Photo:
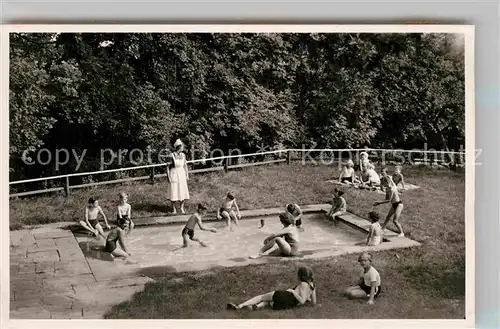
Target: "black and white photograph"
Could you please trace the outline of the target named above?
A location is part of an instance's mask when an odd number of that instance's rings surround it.
[[[247,25],[134,26],[130,25],[12,26],[8,33],[9,199],[9,319],[123,320],[128,319],[184,319],[457,320],[457,324],[473,323],[474,279],[474,171],[481,153],[474,147],[473,25]]]

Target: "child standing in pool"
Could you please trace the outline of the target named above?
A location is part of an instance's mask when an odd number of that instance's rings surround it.
[[[384,201],[376,202],[373,205],[374,207],[382,204],[390,203],[391,205],[385,221],[382,226],[382,230],[385,230],[386,226],[392,217],[393,221],[399,232],[398,237],[404,237],[403,229],[399,221],[404,206],[397,188],[392,179],[387,182],[390,183],[386,187],[386,198]]]
[[[129,228],[128,234],[131,233],[134,227],[134,224],[131,218],[131,206],[128,202],[127,204],[128,198],[128,197],[126,193],[121,192],[120,194],[119,192],[119,203],[117,209],[117,220],[118,220],[123,218],[129,220]]]
[[[312,269],[306,266],[299,266],[298,273],[299,284],[292,289],[272,291],[268,293],[254,297],[238,305],[231,303],[227,304],[227,309],[237,310],[244,309],[255,310],[266,307],[271,307],[275,310],[281,310],[294,308],[303,305],[308,302],[315,306],[316,302],[316,288],[314,284]]]
[[[101,215],[103,216],[105,223],[107,229],[110,229],[107,219],[102,209],[99,205],[98,200],[89,197],[88,204],[85,208],[85,213],[84,215],[85,221],[81,221],[79,222],[82,227],[94,234],[96,237],[100,235],[106,240],[103,229],[100,223],[99,224],[98,216]]]
[[[379,222],[379,214],[375,212],[369,212],[369,217],[372,222],[370,226],[369,231],[366,242],[366,246],[374,246],[379,245],[382,241],[383,230],[382,229]]]
[[[125,218],[120,218],[117,222],[118,226],[112,229],[109,233],[106,239],[106,250],[110,253],[112,257],[117,257],[125,259],[132,255],[131,254],[126,247],[125,242],[125,232],[129,227],[130,221]],[[121,250],[118,245],[118,243],[121,247]]]
[[[235,225],[238,226],[238,220],[241,219],[241,216],[239,208],[236,202],[235,196],[229,191],[226,196],[223,200],[221,207],[217,209],[217,219],[220,220],[223,218],[226,220],[226,224],[228,229],[232,230],[231,221],[234,221]],[[233,207],[235,208],[237,213],[234,212]]]
[[[328,213],[327,214],[327,218],[335,222],[337,222],[337,216],[344,214],[347,210],[346,202],[343,196],[344,192],[339,189],[336,188],[334,191],[334,197],[332,203],[332,207]]]
[[[188,247],[188,238],[193,241],[198,242],[201,246],[206,247],[204,243],[194,236],[194,230],[197,224],[201,230],[206,231],[210,231],[216,234],[217,230],[216,229],[212,229],[204,227],[202,223],[202,217],[207,213],[207,209],[203,204],[199,204],[196,211],[188,220],[183,230],[182,229],[183,246],[184,248]]]
[[[359,256],[358,261],[363,269],[363,272],[357,285],[348,288],[345,293],[348,298],[359,299],[363,299],[368,298],[368,304],[374,304],[374,299],[378,297],[381,292],[381,280],[379,272],[372,266],[372,254],[364,252]]]

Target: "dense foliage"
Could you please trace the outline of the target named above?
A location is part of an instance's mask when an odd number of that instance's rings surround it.
[[[28,34],[10,34],[10,158],[11,180],[74,172],[74,157],[57,171],[54,166],[26,165],[21,158],[24,150],[65,148],[80,154],[86,149],[86,159],[79,168],[79,172],[99,169],[98,155],[101,149],[160,149],[170,146],[174,138],[181,138],[193,150],[187,156],[198,158],[206,151],[215,148],[226,150],[237,147],[245,153],[255,151],[260,143],[271,147],[346,147],[423,148],[424,143],[435,149],[459,149],[464,143],[464,55],[459,36],[448,34],[214,34],[98,33]],[[127,161],[109,167],[130,165]]]

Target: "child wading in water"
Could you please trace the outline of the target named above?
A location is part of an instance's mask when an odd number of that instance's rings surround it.
[[[84,215],[85,221],[80,221],[79,224],[84,228],[95,235],[96,237],[100,235],[106,240],[103,229],[99,222],[98,218],[99,214],[103,216],[105,223],[107,229],[110,229],[107,219],[102,209],[99,205],[98,200],[93,198],[88,199],[88,204],[85,208],[85,213]]]
[[[235,225],[238,226],[238,220],[241,219],[241,216],[239,208],[236,202],[235,197],[230,191],[223,200],[221,207],[217,211],[217,219],[220,220],[223,218],[226,220],[226,224],[228,229],[232,230],[231,221],[234,221]],[[234,212],[233,207],[235,208],[237,213]]]
[[[271,307],[276,310],[290,309],[302,305],[309,301],[312,305],[316,305],[316,291],[313,279],[313,272],[309,267],[301,266],[298,270],[298,275],[299,283],[296,287],[292,289],[272,291],[268,293],[254,297],[238,305],[231,303],[227,304],[228,309],[238,310],[241,309],[256,310],[265,307]]]
[[[359,256],[358,261],[363,268],[363,272],[357,285],[348,288],[345,293],[348,298],[359,299],[363,299],[368,298],[368,304],[374,304],[374,299],[378,297],[381,292],[381,280],[379,272],[372,266],[372,258],[371,254],[365,252]]]
[[[385,221],[382,226],[382,230],[385,230],[386,226],[392,217],[393,221],[399,232],[398,237],[404,237],[403,229],[399,221],[402,211],[404,206],[401,199],[397,188],[391,178],[385,188],[386,190],[386,200],[374,203],[373,206],[377,206],[382,204],[389,203],[391,204],[391,208],[390,208]]]
[[[130,221],[124,218],[120,218],[117,222],[118,226],[112,229],[109,233],[106,239],[106,250],[110,253],[112,257],[117,257],[127,259],[131,254],[126,247],[125,240],[125,231],[129,229]],[[121,250],[118,245],[118,243],[121,247]]]
[[[368,246],[374,246],[379,245],[382,241],[383,230],[382,229],[379,222],[379,214],[375,212],[369,212],[369,217],[372,222],[370,226],[369,231],[366,242],[367,247]]]
[[[343,197],[344,192],[336,188],[334,191],[334,197],[332,202],[332,206],[331,210],[327,213],[327,218],[335,222],[337,222],[337,216],[339,216],[343,214],[347,211],[346,206],[346,202],[344,198]]]
[[[280,221],[284,227],[279,233],[269,235],[263,242],[264,246],[260,250],[259,254],[255,256],[251,256],[250,258],[255,259],[260,257],[277,245],[280,251],[281,256],[293,256],[297,254],[298,250],[299,236],[298,231],[294,224],[294,221],[289,214],[285,213],[281,213],[279,216]]]
[[[209,231],[215,233],[217,232],[217,230],[204,227],[202,223],[202,217],[207,213],[207,209],[203,204],[199,204],[196,211],[188,220],[184,228],[181,233],[183,238],[183,248],[188,247],[188,238],[193,241],[197,242],[204,247],[208,246],[194,236],[194,230],[197,224],[201,230],[205,231]]]
[[[130,234],[134,228],[134,224],[131,218],[131,205],[127,203],[128,199],[128,197],[126,193],[121,192],[120,194],[119,192],[119,203],[117,209],[117,220],[121,219],[122,218],[129,220],[129,228],[128,234]]]

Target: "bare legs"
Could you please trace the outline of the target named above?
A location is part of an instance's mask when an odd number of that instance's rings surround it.
[[[396,227],[398,230],[399,236],[404,236],[403,228],[402,227],[399,221],[404,206],[401,202],[395,209],[391,205],[391,207],[385,221],[382,226],[382,230],[386,230],[385,229],[389,221],[393,218],[393,222]]]
[[[281,254],[285,256],[291,256],[292,254],[292,249],[289,243],[284,240],[285,239],[281,237],[277,237],[275,238],[270,240],[266,242],[262,248],[260,250],[258,256],[253,256],[250,258],[257,258],[263,256],[266,252],[270,250],[276,245],[277,245],[280,250]]]
[[[176,208],[175,203],[178,202],[180,203],[180,210],[181,214],[185,214],[184,203],[185,205],[185,200],[181,200],[183,201],[171,201],[172,213],[174,215],[178,214]]]
[[[351,299],[362,299],[367,298],[367,295],[365,291],[360,288],[362,287],[356,286],[352,286],[347,289],[345,293],[346,296]]]
[[[96,235],[97,231],[90,226],[84,221],[80,221],[79,223],[81,227],[82,227],[94,235]]]
[[[274,291],[261,295],[256,296],[238,305],[230,304],[228,304],[228,307],[233,309],[250,308],[256,309],[265,307],[270,306],[272,306]]]
[[[232,231],[231,222],[231,221],[235,221],[234,222],[237,227],[239,223],[238,220],[238,219],[234,211],[232,209],[229,213],[226,211],[222,211],[222,213],[220,214],[223,219],[225,219],[228,229]]]

